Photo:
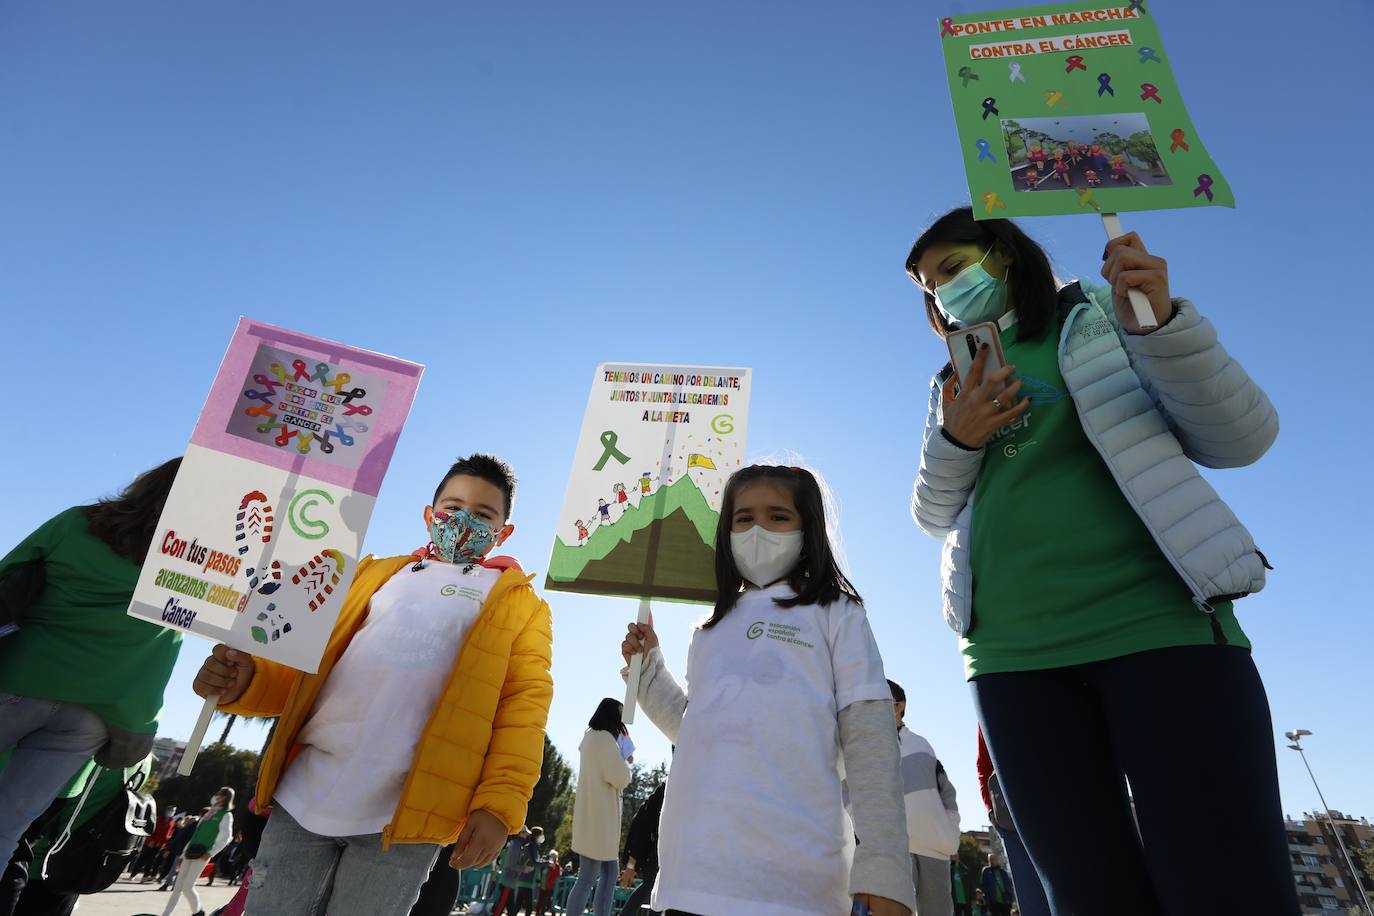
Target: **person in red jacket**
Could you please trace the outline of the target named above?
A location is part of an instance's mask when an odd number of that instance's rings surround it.
[[[554,890],[563,871],[557,850],[552,850],[548,853],[545,877],[541,887],[539,897],[535,911],[536,916],[544,916],[551,911],[551,907]]]

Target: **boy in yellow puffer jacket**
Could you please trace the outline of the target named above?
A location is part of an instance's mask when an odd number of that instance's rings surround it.
[[[247,912],[277,916],[327,912],[334,916],[408,912],[442,847],[457,841],[450,863],[455,868],[486,865],[524,822],[527,803],[540,774],[544,730],[551,698],[551,613],[515,560],[486,556],[514,532],[509,522],[515,482],[509,467],[491,456],[473,455],[452,465],[424,512],[431,544],[415,556],[362,559],[316,674],[309,674],[217,645],[194,680],[198,695],[220,695],[220,710],[241,715],[281,717],[261,765],[256,798],[276,805],[253,863]]]

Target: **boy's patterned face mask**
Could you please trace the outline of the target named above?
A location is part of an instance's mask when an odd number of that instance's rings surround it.
[[[465,508],[451,513],[433,510],[430,533],[435,555],[450,563],[473,563],[481,559],[495,544],[498,533],[492,526],[471,514]]]

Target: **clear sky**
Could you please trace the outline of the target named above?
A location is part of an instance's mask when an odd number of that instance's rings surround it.
[[[14,2],[0,4],[0,343],[11,385],[0,465],[8,482],[0,545],[12,545],[56,511],[115,490],[141,470],[183,450],[236,319],[243,315],[412,359],[429,367],[378,503],[366,546],[379,554],[409,551],[424,540],[420,511],[453,456],[486,449],[508,457],[521,476],[511,551],[543,573],[593,366],[607,360],[752,366],[751,454],[794,450],[825,473],[840,498],[847,554],[890,670],[911,694],[910,723],[932,740],[959,789],[967,826],[987,820],[976,797],[974,717],[954,639],[938,614],[938,543],[915,528],[907,511],[930,375],[945,361],[901,265],[911,241],[931,217],[968,199],[937,44],[936,16],[997,8],[989,2],[518,3]],[[1209,475],[1277,567],[1266,591],[1239,604],[1273,703],[1285,811],[1317,807],[1311,783],[1278,731],[1307,727],[1310,758],[1332,806],[1372,817],[1370,700],[1371,396],[1356,333],[1370,302],[1366,243],[1372,129],[1361,115],[1373,14],[1361,0],[1277,3],[1150,1],[1199,132],[1235,189],[1238,208],[1124,215],[1169,264],[1173,291],[1194,300],[1277,404],[1284,429],[1258,466]],[[620,693],[618,643],[635,602],[551,594],[556,636],[551,737],[571,757],[598,698]],[[1086,216],[1027,220],[1065,277],[1096,275],[1104,239],[1099,221]],[[189,637],[167,694],[163,733],[185,738],[200,704],[188,685],[209,644]],[[680,673],[695,608],[662,604],[656,613],[671,665]],[[666,757],[668,745],[643,721],[633,729],[645,763]],[[1159,753],[1190,755],[1191,734],[1162,736]],[[248,726],[234,740],[252,747],[263,733]],[[1199,759],[1198,780],[1226,780]]]

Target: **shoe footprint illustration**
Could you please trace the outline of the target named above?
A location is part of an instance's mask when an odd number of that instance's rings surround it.
[[[291,632],[292,627],[283,614],[277,612],[277,605],[273,602],[269,602],[264,611],[256,615],[257,625],[252,626],[250,631],[253,638],[264,645],[274,641]]]
[[[299,569],[292,577],[292,585],[304,585],[309,596],[308,608],[313,612],[323,606],[340,580],[346,564],[343,556],[337,549],[326,549],[315,556]]]
[[[273,530],[273,510],[266,497],[261,491],[254,490],[244,495],[236,515],[235,538],[240,556],[246,555],[257,539],[264,546],[271,542]],[[259,571],[256,563],[244,563],[244,573],[249,582],[249,587],[264,595],[270,595],[281,586],[281,565],[275,561]]]

